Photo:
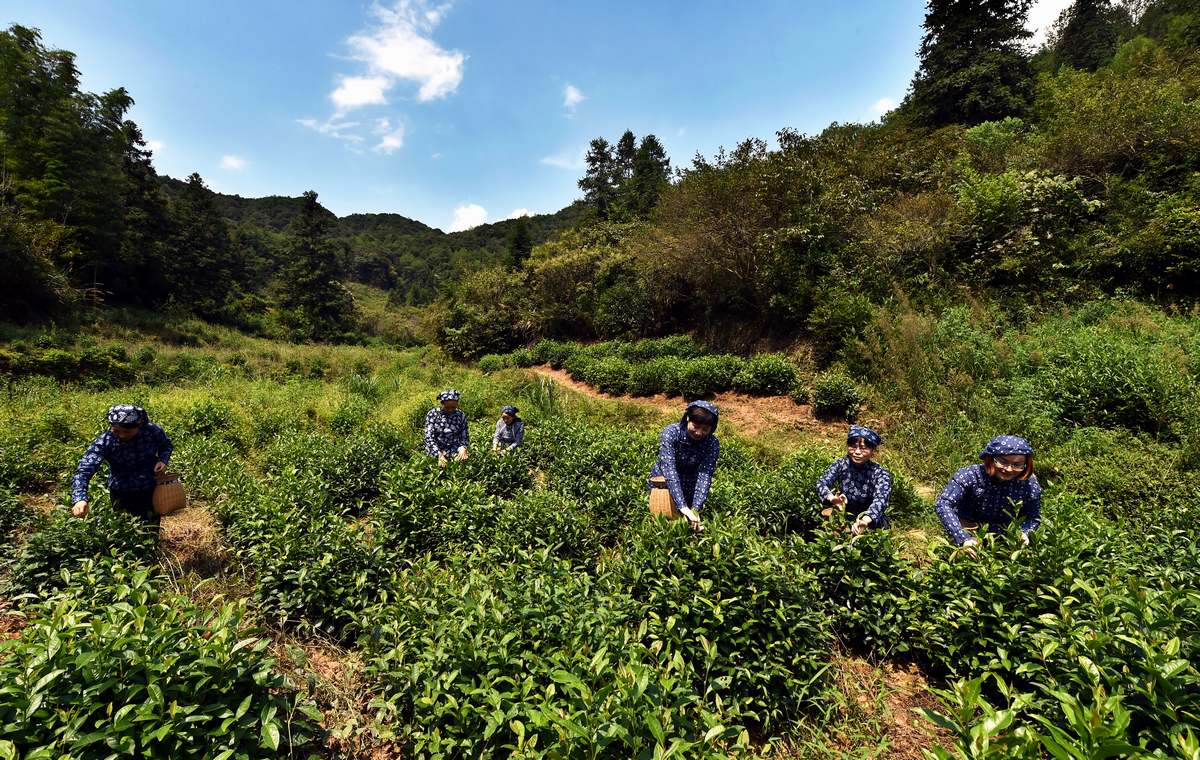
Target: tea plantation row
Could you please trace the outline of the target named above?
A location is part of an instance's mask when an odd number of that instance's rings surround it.
[[[684,335],[673,337],[632,342],[612,341],[584,346],[544,339],[528,349],[519,349],[507,355],[488,354],[479,361],[479,368],[488,374],[507,368],[524,368],[546,363],[554,369],[566,369],[574,380],[584,382],[602,392],[616,395],[649,396],[662,393],[692,399],[732,390],[752,395],[790,395],[799,403],[812,402],[817,413],[853,417],[866,398],[851,378],[836,370],[816,376],[812,391],[801,380],[794,364],[783,355],[762,354],[746,359],[735,356],[711,354]]]
[[[1094,505],[1064,493],[1046,499],[1046,524],[1026,550],[1009,536],[987,543],[979,561],[968,561],[937,541],[921,557],[902,551],[888,533],[874,533],[852,543],[819,523],[812,483],[830,459],[821,451],[799,451],[778,467],[763,467],[733,440],[727,441],[707,507],[709,531],[697,537],[681,525],[647,521],[644,479],[656,452],[656,437],[551,414],[532,419],[524,453],[503,459],[486,452],[490,422],[485,408],[473,412],[471,459],[442,472],[418,453],[417,413],[387,414],[385,398],[364,384],[336,409],[365,408],[338,438],[321,432],[293,407],[240,431],[214,394],[193,404],[192,424],[179,427],[176,462],[219,515],[239,559],[257,575],[253,604],[266,621],[329,635],[361,648],[375,692],[376,729],[415,756],[532,757],[723,757],[748,751],[752,738],[786,734],[795,719],[820,723],[834,681],[828,670],[834,643],[884,656],[910,651],[933,672],[955,677],[997,673],[1015,690],[1014,720],[1032,735],[1054,736],[1033,718],[1042,714],[1081,748],[1090,740],[1061,715],[1060,698],[1084,710],[1107,704],[1092,694],[1119,695],[1131,716],[1122,736],[1144,752],[1183,757],[1186,728],[1200,720],[1199,546],[1185,532],[1117,526],[1096,518]],[[3,721],[26,732],[12,742],[25,757],[95,736],[149,756],[174,757],[198,735],[251,756],[308,739],[312,706],[283,695],[264,654],[237,632],[236,606],[213,622],[189,617],[187,600],[167,600],[135,563],[149,558],[144,538],[110,515],[101,500],[86,522],[59,511],[25,541],[11,568],[12,589],[49,598],[3,663]],[[170,673],[170,686],[188,692],[173,713],[153,707],[164,682],[152,663],[182,657],[174,648],[196,638],[224,648]],[[901,525],[925,518],[927,508],[899,472],[892,513]],[[55,665],[70,660],[122,678],[89,685],[87,672]],[[210,712],[178,714],[209,688],[219,689]],[[118,718],[87,706],[105,701],[138,705]],[[247,658],[236,673],[222,664],[235,656]],[[130,634],[145,654],[129,661]],[[83,625],[92,638],[64,636]],[[37,658],[38,647],[55,650],[55,658]]]

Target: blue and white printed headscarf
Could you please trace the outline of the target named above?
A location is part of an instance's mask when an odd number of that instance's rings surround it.
[[[519,410],[517,407],[510,405],[506,405],[502,407],[502,414],[510,414],[514,416],[518,414]]]
[[[143,408],[132,405],[113,405],[108,411],[106,416],[107,422],[131,427],[141,425],[149,421],[147,413]]]
[[[457,401],[460,397],[460,392],[455,389],[449,389],[441,392],[437,395],[437,401],[440,402],[451,400]]]
[[[989,442],[980,455],[981,459],[988,455],[995,456],[1007,456],[1018,455],[1033,456],[1033,450],[1030,444],[1026,439],[1014,436],[1001,435],[996,437]]]
[[[876,448],[883,444],[884,442],[880,435],[870,428],[854,425],[850,425],[847,439],[847,443],[859,438],[863,439],[866,443]]]

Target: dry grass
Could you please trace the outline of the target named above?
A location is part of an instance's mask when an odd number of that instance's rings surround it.
[[[914,662],[899,660],[874,663],[869,660],[839,652],[834,654],[832,668],[836,688],[834,701],[820,717],[799,722],[792,737],[776,744],[767,757],[784,758],[819,758],[899,760],[922,760],[922,749],[934,744],[949,746],[949,736],[913,712],[916,707],[940,708],[936,698],[928,691],[926,678]]]

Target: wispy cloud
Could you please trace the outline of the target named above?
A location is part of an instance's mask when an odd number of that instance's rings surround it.
[[[456,208],[454,212],[454,221],[449,231],[453,232],[466,231],[487,222],[488,218],[488,212],[481,206],[474,204],[468,205],[461,205]]]
[[[165,146],[165,142],[152,140],[147,142],[146,146],[150,151],[155,152],[162,150]]]
[[[249,162],[244,157],[236,155],[226,155],[222,157],[220,166],[224,169],[235,171],[241,171],[247,167]]]
[[[896,104],[893,98],[888,97],[884,97],[870,107],[871,112],[879,114],[883,114],[894,109]]]
[[[393,151],[402,147],[405,130],[403,124],[394,128],[386,117],[378,120],[372,133],[380,137],[380,142],[372,148],[376,152],[390,155]]]
[[[329,95],[334,107],[333,115],[323,123],[315,119],[298,119],[300,123],[326,135],[344,140],[350,149],[360,152],[369,139],[364,131],[351,131],[364,125],[343,120],[345,116],[356,109],[389,104],[389,94],[405,81],[418,85],[415,99],[420,102],[443,98],[455,92],[462,79],[466,54],[456,50],[446,51],[430,39],[431,32],[451,7],[451,3],[431,4],[430,0],[396,0],[389,6],[374,5],[368,28],[346,40],[352,51],[351,59],[364,64],[364,70],[358,74],[340,76],[336,87]],[[380,128],[386,119],[374,119],[375,126],[370,132],[380,138],[370,149],[380,153],[390,154],[403,146],[404,126]]]
[[[572,157],[567,154],[561,154],[545,157],[540,160],[541,163],[569,170],[577,170],[583,168],[586,162],[586,148],[580,150],[576,156]]]
[[[355,58],[366,63],[370,74],[387,79],[389,89],[398,79],[419,83],[418,100],[425,101],[443,97],[455,91],[463,76],[463,66],[467,56],[459,51],[445,51],[427,37],[450,6],[449,2],[432,8],[425,0],[400,0],[390,9],[377,6],[372,10],[377,24],[364,32],[349,39],[349,44],[356,50]]]
[[[588,98],[582,92],[572,85],[567,85],[564,91],[564,107],[568,109],[573,115],[578,105]]]
[[[533,212],[523,208],[514,210],[506,219],[516,219],[520,217],[532,217],[534,216]]]

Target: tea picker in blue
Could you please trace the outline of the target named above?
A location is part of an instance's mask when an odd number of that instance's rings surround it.
[[[492,449],[503,455],[517,450],[523,442],[524,430],[524,422],[518,417],[519,409],[511,405],[507,405],[502,408],[501,417],[497,422],[492,444]]]
[[[441,406],[432,408],[426,415],[424,434],[426,452],[429,457],[438,457],[439,467],[446,467],[452,454],[460,463],[468,458],[469,434],[467,419],[465,413],[457,408],[460,392],[455,389],[447,389],[436,395]]]
[[[955,545],[966,547],[969,554],[975,555],[970,548],[979,542],[967,531],[985,522],[990,533],[1003,533],[1011,520],[1010,513],[1014,511],[1021,519],[1020,538],[1027,545],[1033,532],[1040,526],[1042,488],[1033,473],[1033,449],[1026,439],[1014,436],[1001,435],[989,442],[980,455],[983,462],[958,469],[936,501],[935,510]]]
[[[870,428],[850,425],[847,438],[847,456],[835,460],[817,481],[815,490],[822,501],[857,517],[850,530],[856,536],[861,535],[869,529],[878,529],[891,527],[885,513],[892,488],[892,477],[885,468],[871,460],[878,447],[884,443],[879,434]],[[832,492],[835,485],[841,493]]]
[[[653,467],[650,477],[664,477],[676,510],[687,518],[693,530],[703,531],[699,513],[707,498],[720,449],[719,441],[714,434],[719,420],[719,411],[715,405],[704,401],[696,401],[689,404],[680,423],[667,426],[661,431],[659,456]]]
[[[84,517],[89,509],[88,491],[91,479],[105,461],[109,464],[108,485],[112,504],[115,509],[148,521],[156,518],[153,509],[153,495],[156,484],[155,476],[165,472],[174,446],[160,426],[150,421],[145,409],[132,405],[114,405],[107,411],[106,419],[110,428],[95,439],[81,458],[72,482],[73,515]]]

